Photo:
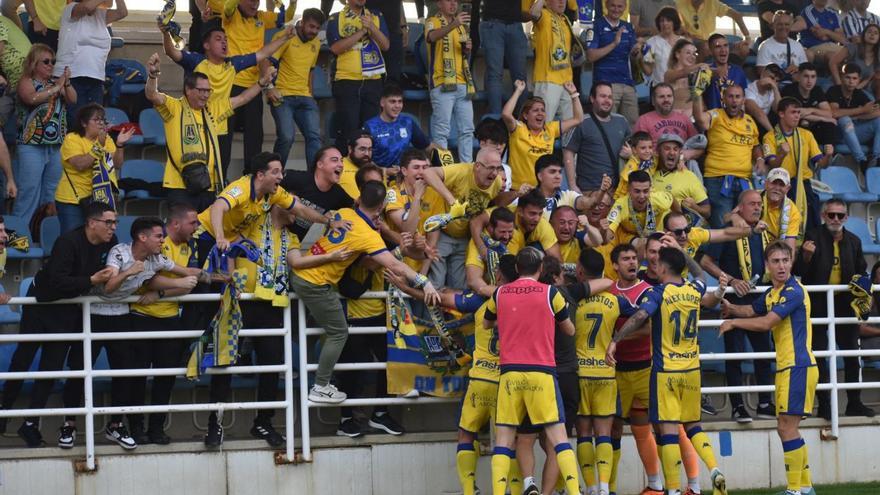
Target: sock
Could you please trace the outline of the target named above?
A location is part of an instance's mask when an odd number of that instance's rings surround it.
[[[655,474],[651,474],[647,475],[648,481],[647,480],[648,488],[654,490],[661,491],[663,488],[662,481],[659,473]],[[659,458],[658,460],[658,466],[659,464]]]
[[[577,441],[577,458],[585,484],[588,488],[595,485],[597,481],[595,471],[595,454],[592,437],[579,437]]]
[[[555,491],[559,493],[564,493],[565,487],[565,481],[560,473],[560,474],[561,475],[557,476],[556,482],[554,488]]]
[[[699,458],[695,449],[691,441],[685,432],[683,426],[680,426],[678,436],[682,462],[688,481],[699,477]]]
[[[561,442],[554,447],[561,475],[565,482],[565,487],[568,495],[579,495],[580,491],[580,487],[578,473],[578,465],[575,454],[568,442]]]
[[[681,484],[680,476],[681,456],[681,452],[677,435],[669,434],[671,435],[661,435],[659,441],[660,455],[663,472],[666,483],[666,487],[671,495],[674,491],[680,490]]]
[[[510,466],[512,464],[511,460],[515,457],[515,452],[508,448],[495,446],[491,463],[492,470],[492,475],[493,495],[505,495],[507,489]]]
[[[710,472],[718,466],[714,453],[711,442],[707,434],[703,432],[701,426],[695,426],[687,432],[691,443],[699,456]],[[697,469],[693,477],[698,479],[699,475],[699,470]]]
[[[474,450],[473,444],[466,443],[458,444],[456,458],[456,466],[459,478],[463,491],[463,495],[474,495],[475,487],[475,474],[477,463],[477,456]]]
[[[810,468],[808,458],[808,448],[805,443],[802,448],[803,448],[803,465],[801,475],[801,484],[802,492],[812,487]]]
[[[690,488],[695,494],[699,494],[701,493],[701,489],[700,485],[699,478],[690,478],[689,476],[688,481],[688,488]]]
[[[782,442],[788,490],[799,492],[801,485],[801,476],[804,464],[805,444],[803,438],[798,438],[791,440]]]
[[[612,438],[611,442],[613,451],[612,466],[609,483],[609,491],[614,492],[616,491],[616,483],[618,471],[618,467],[621,455],[621,438]]]
[[[595,450],[596,454],[596,468],[600,485],[610,482],[613,459],[613,448],[611,442],[611,437],[607,436],[600,436],[596,438],[596,446]]]
[[[660,471],[660,464],[657,452],[657,444],[650,425],[632,425],[631,428],[636,444],[639,455],[650,481],[651,475],[658,476]],[[652,489],[661,489],[651,486]]]
[[[523,477],[517,460],[516,460],[515,451],[510,463],[509,474],[509,484],[511,493],[522,493],[524,488]]]

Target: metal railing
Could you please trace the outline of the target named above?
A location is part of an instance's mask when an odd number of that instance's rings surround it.
[[[284,409],[286,438],[285,457],[287,462],[312,461],[309,409],[322,407],[429,404],[455,402],[459,399],[426,397],[412,398],[353,398],[336,405],[310,402],[307,398],[309,387],[309,373],[317,370],[317,364],[309,362],[307,338],[323,335],[323,328],[307,327],[305,305],[292,294],[297,309],[299,360],[293,363],[292,304],[284,309],[283,328],[259,329],[245,329],[240,332],[241,337],[283,336],[284,340],[283,363],[279,365],[241,366],[208,369],[206,374],[284,373],[284,401],[169,404],[114,407],[95,407],[94,402],[93,379],[106,377],[157,376],[183,376],[187,371],[183,368],[96,370],[92,366],[92,341],[183,338],[195,339],[202,335],[202,330],[93,333],[89,316],[91,303],[104,302],[96,297],[85,297],[48,304],[76,303],[81,305],[83,333],[21,334],[0,334],[0,343],[65,341],[82,342],[84,370],[0,373],[0,379],[84,378],[84,407],[72,408],[21,409],[0,410],[0,417],[82,415],[86,417],[86,466],[90,471],[95,468],[94,420],[98,414],[212,411],[255,409]],[[834,313],[834,292],[849,291],[845,285],[807,286],[808,292],[826,292],[828,317],[810,319],[814,325],[827,325],[829,351],[815,351],[816,358],[827,357],[832,370],[836,371],[836,358],[841,357],[859,357],[880,356],[880,350],[836,350],[835,330],[837,325],[865,323],[853,318],[835,318]],[[701,353],[700,361],[766,359],[775,358],[775,352],[743,352],[739,353]],[[832,372],[829,383],[819,383],[818,390],[831,390],[835,398],[839,390],[880,388],[880,382],[838,383],[836,372]],[[773,385],[703,387],[701,392],[710,394],[766,392],[776,390]],[[386,363],[363,362],[359,363],[340,363],[335,366],[336,371],[376,371],[386,369]],[[170,301],[189,302],[219,301],[220,294],[198,294],[166,299]],[[294,420],[297,405],[299,410],[302,456],[297,458],[294,448]],[[839,431],[839,413],[837,400],[831,400],[832,435],[837,438]],[[386,328],[382,326],[370,327],[351,327],[350,334],[385,334]],[[294,364],[299,370],[300,401],[298,405],[294,400]],[[8,302],[14,305],[38,304],[34,298],[16,297]],[[717,327],[723,320],[700,320],[698,327]],[[386,292],[367,292],[363,298],[386,298]],[[880,317],[868,319],[868,323],[880,323]],[[245,294],[241,300],[253,300],[253,295]],[[124,301],[133,303],[137,298],[133,297]],[[880,290],[880,284],[873,289]]]

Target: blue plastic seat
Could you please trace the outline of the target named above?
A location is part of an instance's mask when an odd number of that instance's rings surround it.
[[[4,215],[4,222],[6,229],[15,231],[19,235],[28,237],[30,247],[27,252],[22,251],[14,248],[7,248],[9,259],[42,259],[44,254],[43,249],[33,241],[33,236],[29,229],[28,221],[21,217],[10,215]]]
[[[19,285],[19,290],[18,297],[25,297],[30,286],[33,283],[34,277],[27,277],[22,279]]]
[[[120,175],[120,179],[135,179],[142,180],[148,183],[155,183],[162,184],[164,174],[165,164],[154,160],[128,160],[125,162]],[[124,199],[162,199],[151,195],[147,191],[138,189],[124,192]]]
[[[116,233],[117,238],[120,243],[131,243],[132,241],[131,232],[130,234],[131,227],[134,221],[138,217],[134,216],[117,216],[118,222],[117,226]]]
[[[50,255],[55,242],[60,235],[60,222],[57,216],[44,217],[40,225],[40,243],[46,257]]]
[[[157,111],[152,108],[148,108],[141,111],[139,118],[139,124],[143,134],[144,144],[151,144],[159,146],[166,146],[166,139],[163,122]]]
[[[131,122],[127,114],[122,110],[118,108],[112,107],[105,107],[105,118],[110,126],[114,126],[122,124]]]
[[[312,74],[313,96],[316,100],[332,99],[332,91],[330,83],[329,74],[325,68],[320,66],[317,66],[312,69]]]
[[[854,172],[849,168],[837,166],[831,166],[821,171],[820,175],[820,179],[832,188],[834,197],[844,200],[848,203],[873,202],[878,200],[878,195],[873,193],[863,191]]]
[[[880,197],[880,167],[873,167],[868,169],[867,170],[865,175],[866,183],[866,189],[869,193],[876,194]]]
[[[862,249],[864,254],[880,254],[880,245],[877,244],[872,236],[864,219],[850,216],[845,225],[846,229],[857,236],[862,241]]]

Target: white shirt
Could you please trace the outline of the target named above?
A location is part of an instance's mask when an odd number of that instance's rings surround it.
[[[62,75],[65,67],[70,67],[71,77],[86,77],[103,81],[105,77],[105,66],[111,46],[111,38],[106,23],[107,9],[98,8],[92,15],[84,15],[76,20],[72,19],[72,11],[77,4],[72,2],[64,8],[61,19],[58,42],[57,62],[53,71],[53,76],[58,77]]]
[[[653,69],[652,74],[648,76],[651,82],[651,86],[664,82],[665,73],[668,69],[668,62],[672,51],[672,47],[661,35],[655,35],[647,40],[645,44],[649,47],[642,60],[653,58]]]
[[[807,61],[806,52],[800,43],[795,40],[789,39],[787,41],[790,51],[790,61],[788,55],[789,48],[784,43],[780,43],[771,37],[762,42],[759,47],[757,57],[756,66],[761,67],[771,64],[776,64],[784,70],[790,65],[798,65]]]
[[[148,256],[144,261],[144,271],[126,278],[117,290],[108,294],[103,292],[98,294],[102,299],[110,301],[118,301],[132,295],[145,283],[159,272],[173,269],[175,265],[173,261],[161,254]],[[131,250],[131,244],[121,243],[113,247],[108,254],[106,266],[115,268],[121,272],[131,267],[135,262]],[[123,315],[129,313],[129,305],[125,303],[96,303],[91,305],[91,314],[106,315]]]
[[[762,94],[759,92],[757,80],[749,83],[745,91],[745,97],[756,102],[757,104],[765,114],[769,114],[772,107],[773,99],[773,91],[769,90]]]

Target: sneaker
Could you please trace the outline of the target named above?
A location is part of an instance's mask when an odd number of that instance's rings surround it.
[[[35,448],[43,446],[44,444],[40,431],[36,423],[31,423],[25,420],[17,432],[19,437],[21,437],[29,448]]]
[[[372,428],[383,431],[391,435],[399,436],[405,433],[404,428],[397,423],[389,414],[385,413],[386,414],[378,415],[374,414],[367,424]]]
[[[830,403],[826,401],[821,401],[818,407],[817,416],[827,421],[831,421],[831,410]]]
[[[662,490],[655,490],[649,487],[645,487],[640,493],[640,495],[663,495],[666,493]]]
[[[143,424],[135,423],[130,423],[130,435],[138,445],[147,444],[151,442],[144,428]]]
[[[756,414],[757,418],[762,419],[776,419],[776,409],[775,405],[771,402],[764,405],[763,406],[759,404],[756,410]]]
[[[541,495],[541,493],[537,487],[534,483],[530,483],[523,491],[523,495]]]
[[[712,405],[710,396],[704,393],[701,400],[701,409],[702,413],[713,416],[717,415],[717,409]]]
[[[847,405],[845,413],[846,416],[855,416],[874,417],[876,412],[872,409],[866,406],[861,402],[852,402]]]
[[[336,404],[343,402],[348,397],[344,392],[340,391],[333,385],[329,384],[322,386],[315,384],[311,389],[308,395],[308,399],[312,402]]]
[[[169,436],[160,428],[150,428],[146,434],[149,443],[159,445],[168,445],[171,440]]]
[[[285,443],[285,437],[278,433],[270,423],[259,423],[255,422],[251,428],[250,433],[254,438],[263,439],[272,447],[279,447]]]
[[[73,425],[66,422],[59,429],[58,443],[58,447],[64,449],[68,449],[73,448],[76,437],[76,427]]]
[[[734,408],[732,414],[732,419],[741,424],[751,423],[753,420],[747,411],[744,405],[739,405]]]
[[[802,487],[800,491],[801,495],[816,495],[816,490],[812,487]]]
[[[718,468],[714,468],[711,473],[711,478],[713,489],[713,495],[727,495],[726,480],[724,476]]]
[[[138,447],[136,440],[130,435],[130,433],[123,423],[119,423],[114,426],[114,423],[109,423],[105,429],[105,438],[118,444],[123,448],[127,450],[132,450]]]
[[[348,417],[343,417],[340,421],[336,434],[339,436],[346,436],[352,438],[362,437],[363,433],[359,425],[355,419]]]
[[[223,442],[223,429],[219,422],[210,422],[208,426],[207,432],[204,439],[204,443],[206,447],[213,448],[220,447]]]

